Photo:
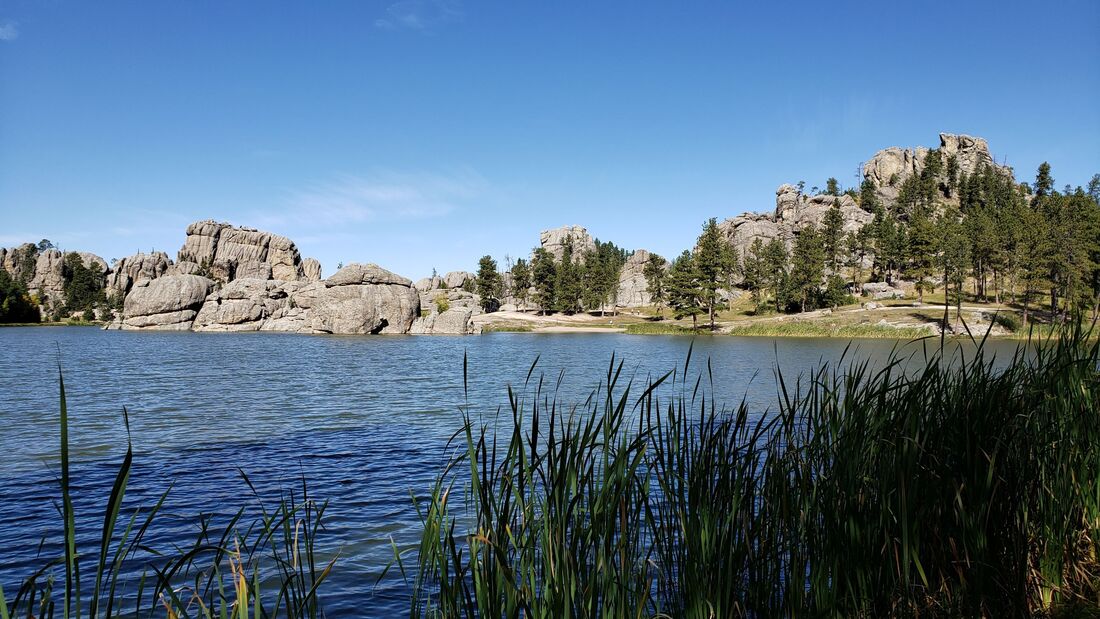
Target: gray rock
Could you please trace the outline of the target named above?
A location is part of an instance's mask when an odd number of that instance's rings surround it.
[[[639,249],[634,252],[628,258],[621,269],[615,301],[616,306],[629,308],[645,306],[651,304],[651,299],[648,289],[648,283],[644,275],[644,268],[651,254],[647,250]]]
[[[214,285],[213,281],[197,275],[170,275],[151,280],[142,280],[137,282],[126,297],[122,315],[122,329],[134,329],[186,330],[191,328],[194,319]]]
[[[311,328],[316,331],[335,334],[406,333],[420,313],[419,295],[408,280],[373,264],[360,264],[354,263],[346,266],[325,281],[325,289],[312,300],[310,314]]]
[[[793,185],[783,184],[776,190],[776,210],[771,214],[746,213],[719,223],[720,230],[737,251],[738,259],[743,259],[755,240],[759,239],[765,245],[773,239],[780,239],[790,248],[798,233],[809,226],[820,228],[826,216],[835,204],[839,207],[842,217],[844,234],[855,231],[873,220],[872,214],[862,210],[850,196],[817,195],[812,197],[801,194]]]
[[[541,231],[540,235],[540,246],[557,260],[561,260],[567,239],[572,239],[574,261],[579,261],[586,251],[595,249],[595,241],[583,226],[572,225]]]
[[[442,313],[433,313],[416,319],[409,330],[409,334],[441,334],[462,335],[475,333],[476,329],[471,321],[472,313],[471,308],[452,308]]]
[[[233,279],[255,279],[268,280],[273,279],[273,269],[272,265],[266,262],[251,260],[239,262],[235,270]]]
[[[440,287],[451,289],[461,288],[469,282],[473,282],[476,278],[475,274],[464,271],[453,271],[445,274],[442,279],[442,285]]]
[[[288,295],[278,282],[265,279],[248,278],[235,280],[208,295],[196,316],[192,328],[196,331],[260,331],[267,320],[275,316],[282,317],[288,303]]]
[[[417,290],[422,292],[439,289],[443,280],[437,275],[430,278],[423,278],[415,282],[414,286]]]
[[[408,279],[395,274],[373,263],[364,264],[352,263],[347,265],[324,282],[327,287],[365,284],[392,284],[411,288],[412,282]]]
[[[148,254],[140,252],[118,260],[107,278],[107,289],[109,294],[125,296],[138,280],[154,280],[167,274],[172,264],[165,252],[155,252]],[[185,271],[181,269],[178,274],[192,274],[196,271]],[[186,263],[190,265],[195,263]]]
[[[439,299],[445,299],[448,308],[468,308],[475,314],[481,314],[480,296],[460,289],[438,289],[419,292],[421,310],[426,310],[430,313],[438,313]]]
[[[319,261],[313,258],[307,258],[302,261],[302,278],[308,281],[313,282],[320,281],[322,277],[322,267]]]
[[[288,238],[247,227],[234,227],[227,223],[208,220],[193,223],[188,226],[186,239],[178,254],[178,259],[212,267],[211,273],[217,278],[227,282],[240,277],[251,277],[257,274],[256,268],[250,266],[240,276],[235,273],[236,266],[246,263],[264,263],[270,266],[272,278],[280,281],[320,280],[320,265],[314,260],[307,265],[301,259],[295,244]]]

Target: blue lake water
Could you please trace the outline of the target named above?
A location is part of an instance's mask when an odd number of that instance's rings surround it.
[[[464,353],[469,359],[469,404],[474,415],[488,416],[508,404],[506,385],[522,385],[532,362],[539,356],[538,371],[554,382],[564,369],[561,399],[580,402],[603,378],[613,353],[625,361],[624,373],[640,382],[684,364],[691,338],[610,334],[491,334],[478,337],[356,337],[256,334],[134,333],[72,327],[0,328],[0,523],[0,581],[10,598],[23,578],[41,563],[39,541],[48,540],[41,556],[54,557],[61,526],[55,507],[59,456],[57,363],[61,360],[69,402],[75,502],[79,523],[92,543],[126,440],[121,408],[128,409],[136,456],[125,507],[149,506],[171,485],[166,511],[174,516],[152,538],[162,543],[193,540],[195,514],[230,514],[254,498],[238,470],[248,473],[262,498],[299,488],[303,475],[314,498],[328,500],[321,555],[340,555],[330,580],[321,589],[328,617],[390,617],[407,612],[409,591],[395,570],[378,580],[392,556],[391,539],[404,548],[417,538],[416,515],[409,493],[426,493],[448,455],[445,443],[462,424]],[[753,410],[764,412],[776,402],[775,366],[791,377],[839,356],[849,343],[836,339],[696,338],[691,372],[702,371],[710,360],[717,396],[732,407],[745,398]],[[854,344],[853,358],[883,358],[895,346],[920,355],[918,345],[865,339]],[[1008,356],[1017,344],[998,341],[990,345],[998,355]]]

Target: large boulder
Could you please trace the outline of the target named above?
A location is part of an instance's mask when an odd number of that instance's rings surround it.
[[[442,279],[442,283],[440,287],[451,289],[461,288],[476,280],[476,275],[470,272],[462,271],[453,271],[445,274]]]
[[[121,328],[128,329],[188,330],[214,285],[213,280],[197,275],[170,275],[151,280],[142,280],[136,283],[125,300],[122,316]]]
[[[557,260],[561,260],[567,240],[572,242],[574,261],[579,260],[584,253],[595,248],[595,241],[583,226],[573,225],[540,231],[540,246]]]
[[[313,330],[324,333],[345,334],[406,333],[420,313],[419,295],[409,280],[386,270],[374,264],[360,264],[354,263],[346,266],[324,282],[325,289],[311,302],[310,323]]]

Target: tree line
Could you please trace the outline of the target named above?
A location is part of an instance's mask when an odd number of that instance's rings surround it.
[[[868,178],[857,189],[842,190],[836,179],[829,179],[824,194],[837,197],[819,225],[804,226],[790,239],[755,239],[741,256],[712,217],[705,222],[695,245],[670,261],[652,253],[643,270],[648,292],[660,317],[667,307],[677,319],[690,317],[696,327],[702,315],[713,329],[717,313],[743,291],[750,294],[756,312],[801,312],[853,303],[866,282],[911,283],[920,302],[939,289],[958,311],[965,296],[980,302],[1010,302],[1022,305],[1025,324],[1043,296],[1048,312],[1063,317],[1074,310],[1100,314],[1100,175],[1093,176],[1086,188],[1066,186],[1056,191],[1050,165],[1042,163],[1032,184],[1017,183],[1009,172],[984,164],[969,175],[961,170],[955,158],[931,149],[925,156],[920,174],[888,181],[898,198],[883,205],[878,187]],[[601,311],[615,304],[619,277],[628,252],[611,243],[600,242],[578,257],[572,238],[567,240],[560,259],[541,248],[534,249],[531,261],[519,259],[502,275],[490,255],[480,259],[476,288],[487,312],[498,307],[506,295],[526,309],[529,301],[539,312]],[[850,195],[859,207],[872,215],[869,223],[846,231],[840,196]]]

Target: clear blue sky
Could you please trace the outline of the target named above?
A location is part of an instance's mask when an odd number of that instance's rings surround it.
[[[188,222],[207,217],[271,230],[294,238],[304,256],[318,257],[330,275],[338,262],[373,261],[414,279],[432,270],[473,269],[482,254],[524,256],[537,243],[539,229],[577,223],[604,240],[672,255],[691,245],[704,219],[772,209],[777,185],[800,180],[822,187],[828,175],[854,185],[856,165],[884,146],[936,145],[940,130],[981,136],[1029,181],[1041,160],[1051,161],[1057,185],[1086,183],[1100,165],[1100,2],[867,2],[648,3],[473,2],[414,0],[399,2],[103,2],[0,0],[0,246],[48,237],[67,249],[89,250],[109,258],[157,248],[175,257]]]

